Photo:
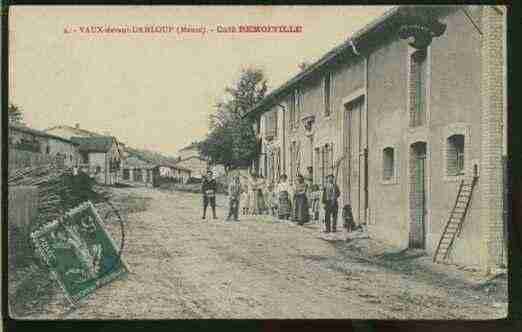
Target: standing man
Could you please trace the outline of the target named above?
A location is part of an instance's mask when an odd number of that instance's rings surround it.
[[[239,203],[240,199],[241,189],[240,183],[239,176],[234,176],[233,180],[231,182],[228,187],[229,205],[229,211],[227,219],[227,222],[231,220],[232,216],[234,217],[234,221],[239,221],[238,218]]]
[[[213,215],[213,219],[217,219],[215,209],[216,203],[215,198],[217,186],[216,181],[213,177],[213,174],[211,170],[207,170],[207,176],[203,180],[202,186],[203,202],[203,215],[202,219],[206,219],[206,213],[208,205],[210,204],[212,211]]]
[[[340,195],[340,190],[338,186],[334,182],[334,176],[330,174],[327,178],[326,184],[323,191],[322,200],[323,205],[324,203],[325,215],[325,219],[326,233],[330,233],[330,230],[335,233],[336,229],[338,214],[338,198]]]

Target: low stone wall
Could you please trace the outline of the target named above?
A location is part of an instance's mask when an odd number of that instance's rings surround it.
[[[32,222],[36,221],[38,214],[38,188],[35,186],[13,186],[8,188],[8,241],[9,265],[22,261],[24,256],[29,255],[30,240],[29,233],[31,228]]]
[[[9,223],[21,229],[28,230],[31,224],[31,222],[35,220],[38,214],[38,188],[35,186],[12,186],[8,188],[9,200],[8,201]]]

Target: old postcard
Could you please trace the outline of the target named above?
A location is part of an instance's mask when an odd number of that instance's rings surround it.
[[[507,263],[507,156],[506,8],[502,6],[403,6],[11,6],[8,13],[8,164],[8,238],[9,316],[15,319],[427,319],[505,319],[508,310]]]

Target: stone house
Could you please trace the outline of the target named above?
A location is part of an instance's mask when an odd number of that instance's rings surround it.
[[[30,153],[48,156],[52,158],[58,157],[60,161],[67,167],[72,167],[78,164],[79,160],[79,154],[78,145],[70,140],[54,135],[49,134],[43,131],[33,129],[25,126],[13,125],[9,125],[9,148],[19,151],[25,151],[26,153]],[[11,154],[12,159],[17,157]]]
[[[164,164],[155,166],[155,173],[158,177],[160,179],[171,181],[179,183],[186,183],[191,176],[192,171],[190,169],[179,166],[167,164]]]
[[[186,147],[179,150],[177,156],[178,154],[178,160],[175,165],[181,168],[190,169],[192,178],[201,179],[203,175],[205,175],[208,169],[211,169],[216,177],[224,176],[225,172],[223,165],[211,164],[205,157],[200,154],[197,143],[192,143]]]
[[[79,123],[76,123],[74,126],[62,125],[51,127],[45,130],[46,133],[65,138],[70,139],[73,137],[94,137],[113,136],[108,133],[102,134],[92,131],[81,128]],[[117,146],[123,159],[125,159],[127,155],[125,148],[125,143],[121,142],[116,138]]]
[[[153,170],[155,165],[151,164],[140,159],[135,156],[130,156],[126,158],[122,166],[121,179],[125,182],[129,182],[135,184],[143,184],[146,186],[153,186]]]
[[[253,120],[261,151],[255,167],[267,178],[275,181],[285,172],[292,183],[298,173],[306,175],[310,170],[315,183],[322,184],[326,175],[334,174],[342,192],[340,205],[351,204],[357,224],[366,224],[370,236],[403,248],[420,248],[433,255],[436,251],[457,198],[461,181],[476,181],[459,234],[454,242],[448,259],[454,263],[478,267],[491,271],[506,264],[506,229],[503,214],[503,161],[506,157],[506,12],[503,6],[397,6],[381,16],[269,94],[246,115]]]
[[[118,175],[121,167],[122,155],[115,138],[111,136],[100,136],[96,137],[72,137],[71,140],[79,145],[79,151],[81,158],[81,162],[80,166],[90,174],[97,182],[109,185],[117,183],[119,179]]]

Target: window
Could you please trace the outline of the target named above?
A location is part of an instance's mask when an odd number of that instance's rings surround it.
[[[330,174],[334,174],[335,168],[334,162],[333,143],[329,143],[327,148],[329,152],[328,153],[328,173]]]
[[[277,136],[277,111],[275,110],[276,111],[269,112],[267,116],[266,117],[266,127],[265,131],[267,136],[272,137]]]
[[[453,176],[460,175],[464,173],[464,135],[457,134],[449,137],[447,141],[447,174]]]
[[[390,180],[393,178],[394,174],[394,149],[390,147],[388,147],[383,150],[383,180]]]
[[[95,173],[98,174],[101,172],[101,167],[100,166],[96,166]]]
[[[290,177],[290,183],[294,183],[296,176],[299,172],[300,162],[299,145],[297,145],[297,142],[293,142],[290,146],[290,174],[289,179]]]
[[[292,128],[297,129],[299,126],[299,120],[301,116],[301,114],[303,110],[303,94],[299,89],[295,89],[293,94],[292,101],[293,109],[290,109],[290,121]]]
[[[425,124],[426,120],[426,49],[422,50],[418,50],[411,55],[410,68],[410,126],[420,126]]]
[[[89,163],[89,157],[88,153],[82,153],[81,155],[82,159],[82,163],[87,164]]]
[[[46,147],[46,154],[50,154],[50,147],[48,144]]]
[[[324,102],[324,112],[325,116],[329,116],[331,113],[331,75],[329,72],[324,78],[323,90]]]
[[[333,157],[333,144],[326,144],[321,148],[321,152],[320,154],[321,158],[320,163],[320,180],[321,184],[325,185],[326,176],[327,176],[334,173],[334,169],[335,167]]]

